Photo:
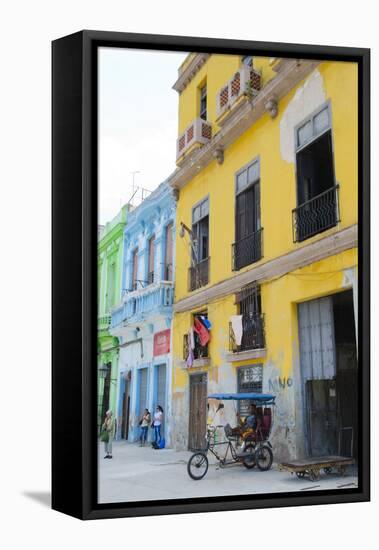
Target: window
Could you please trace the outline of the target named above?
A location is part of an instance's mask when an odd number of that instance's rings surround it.
[[[155,249],[155,236],[152,236],[149,240],[149,246],[148,267],[148,284],[152,284],[154,281],[154,267],[155,253],[154,255]]]
[[[207,120],[207,88],[206,84],[200,88],[200,118],[204,120]]]
[[[260,206],[260,166],[258,158],[236,174],[236,194],[235,227],[236,241],[233,245],[233,269],[238,270],[243,267],[259,260],[262,256]]]
[[[199,334],[194,330],[193,335],[194,341],[193,358],[195,359],[208,358],[208,343],[205,345],[201,345],[200,338]],[[183,359],[187,360],[189,352],[189,337],[186,333],[183,338]],[[195,325],[195,320],[202,324],[203,324],[203,319],[208,319],[207,312],[202,312],[193,315],[193,325]]]
[[[296,158],[297,180],[297,209],[293,211],[294,233],[294,241],[302,241],[335,225],[338,220],[337,197],[337,187],[335,183],[331,125],[331,117],[329,105],[327,105],[310,117],[299,126],[296,131]]]
[[[137,288],[137,282],[138,272],[137,274],[138,268],[138,249],[135,249],[132,256],[132,286],[131,290],[136,290]]]
[[[207,198],[193,208],[192,221],[192,231],[196,242],[195,249],[193,252],[193,259],[196,264],[208,258],[209,246],[209,200]]]
[[[236,302],[238,306],[238,311],[242,318],[242,338],[237,346],[235,339],[231,347],[232,351],[241,351],[255,349],[262,349],[265,347],[264,328],[264,320],[261,307],[261,296],[260,287],[257,283],[253,283],[242,289],[236,296]]]
[[[206,198],[192,208],[192,232],[193,236],[192,257],[192,265],[190,269],[189,285],[189,289],[192,290],[199,288],[208,284],[209,276],[209,199]]]
[[[258,393],[262,393],[263,379],[263,368],[262,364],[249,367],[242,367],[237,370],[237,387],[238,393],[247,393],[251,392]],[[249,408],[251,401],[247,400],[242,400],[244,401],[239,401],[239,410],[240,414],[244,416],[249,413]]]
[[[173,224],[171,223],[167,225],[166,230],[165,256],[164,273],[164,279],[168,281],[173,281]]]

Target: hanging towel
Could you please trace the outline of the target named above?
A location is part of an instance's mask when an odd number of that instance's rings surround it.
[[[235,316],[231,316],[230,320],[232,325],[233,333],[234,333],[235,341],[238,346],[241,345],[242,338],[243,332],[242,319],[242,315],[233,315]]]
[[[210,334],[206,327],[200,321],[197,317],[195,317],[194,322],[194,330],[199,336],[201,346],[204,346],[209,342],[210,338]]]
[[[207,330],[211,330],[211,326],[212,326],[210,321],[205,317],[201,315],[200,318],[201,321],[207,329]]]
[[[188,333],[188,338],[189,348],[192,350],[196,349],[195,348],[194,332],[193,327],[191,327]]]
[[[188,350],[188,354],[186,362],[188,368],[191,368],[193,366],[194,358],[193,350],[192,350],[189,345]]]

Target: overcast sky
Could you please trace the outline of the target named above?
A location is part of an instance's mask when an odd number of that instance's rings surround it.
[[[114,48],[101,48],[99,54],[99,223],[104,224],[109,221],[118,213],[120,206],[130,199],[132,192],[132,171],[140,171],[135,177],[135,183],[152,191],[175,169],[178,103],[178,93],[171,88],[177,77],[179,67],[187,54],[181,53],[163,52]]]

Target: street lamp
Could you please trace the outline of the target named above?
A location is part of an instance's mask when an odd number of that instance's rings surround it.
[[[107,376],[109,370],[109,366],[108,364],[104,364],[98,368],[98,372],[101,379],[105,379]]]

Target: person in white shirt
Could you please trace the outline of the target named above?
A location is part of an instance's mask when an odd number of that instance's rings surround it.
[[[159,444],[161,440],[161,427],[163,420],[163,408],[159,405],[157,405],[156,410],[154,414],[153,424],[155,440],[156,445],[159,446]]]

